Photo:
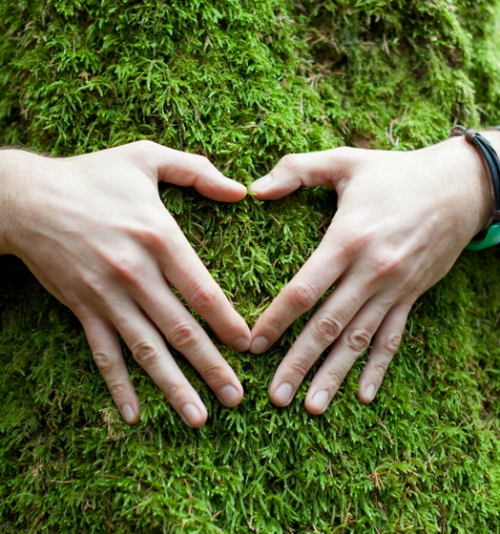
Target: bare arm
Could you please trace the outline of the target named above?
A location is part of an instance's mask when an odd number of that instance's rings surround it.
[[[177,289],[192,308],[207,320],[221,340],[238,350],[248,350],[250,343],[249,329],[212,278],[159,198],[158,180],[193,187],[211,199],[232,202],[240,200],[247,194],[245,187],[223,176],[206,158],[173,150],[146,141],[142,141],[96,153],[64,159],[47,158],[16,150],[0,150],[0,254],[11,253],[21,258],[44,286],[75,313],[84,327],[95,360],[117,405],[126,421],[133,423],[139,419],[139,405],[118,340],[120,334],[141,366],[147,371],[185,422],[191,426],[201,426],[207,418],[207,412],[199,396],[181,372],[162,338],[162,333],[173,347],[185,355],[225,405],[235,407],[242,399],[243,389],[235,374],[198,323],[172,292],[171,285]]]
[[[415,152],[391,152],[343,148],[317,153],[286,156],[269,175],[255,182],[251,188],[259,199],[270,200],[280,198],[302,186],[328,185],[336,189],[339,199],[338,210],[321,244],[298,273],[257,321],[252,331],[252,352],[261,353],[273,344],[296,318],[311,308],[332,285],[335,289],[309,321],[278,368],[270,388],[271,400],[280,407],[289,404],[308,371],[324,351],[328,350],[326,359],[312,381],[305,402],[306,407],[312,414],[321,414],[325,410],[356,359],[371,345],[370,357],[360,377],[359,399],[371,403],[380,386],[388,366],[399,345],[409,311],[417,298],[447,273],[464,248],[488,220],[493,205],[491,180],[483,160],[476,149],[461,136]],[[500,154],[500,132],[489,131],[483,133]]]

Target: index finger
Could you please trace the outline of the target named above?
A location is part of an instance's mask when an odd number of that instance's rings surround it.
[[[258,319],[252,330],[252,342],[249,350],[256,354],[262,353],[275,343],[292,322],[301,315],[313,307],[321,297],[335,282],[347,268],[350,262],[348,255],[337,236],[333,223],[319,246],[296,275],[273,301],[269,307]]]
[[[164,275],[187,301],[188,305],[208,322],[220,340],[240,351],[248,350],[251,338],[250,330],[243,319],[232,306],[222,290],[212,277],[182,232],[173,218],[169,215],[176,227],[174,231],[170,232],[162,254],[159,256],[160,266]]]

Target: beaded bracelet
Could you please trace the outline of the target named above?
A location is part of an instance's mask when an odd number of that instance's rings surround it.
[[[481,231],[473,239],[466,248],[475,251],[494,246],[500,243],[500,160],[495,150],[492,146],[477,130],[471,129],[467,129],[462,126],[457,125],[451,129],[449,137],[455,137],[464,135],[466,140],[480,151],[487,164],[493,185],[494,193],[494,205],[491,217]],[[500,126],[496,126],[488,129],[493,129],[500,130]]]

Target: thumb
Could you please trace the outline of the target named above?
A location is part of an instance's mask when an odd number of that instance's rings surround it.
[[[341,147],[325,151],[300,154],[291,154],[283,157],[274,169],[267,175],[253,182],[249,188],[259,200],[271,200],[281,198],[296,190],[301,186],[312,187],[326,185],[336,189],[339,181],[351,178],[359,150],[346,147]]]
[[[179,151],[158,145],[156,145],[155,157],[149,158],[148,164],[157,172],[157,180],[181,186],[193,186],[199,193],[213,200],[225,202],[236,202],[241,200],[248,194],[245,186],[224,176],[205,156]]]

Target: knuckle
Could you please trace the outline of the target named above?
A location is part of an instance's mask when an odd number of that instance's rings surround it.
[[[330,393],[334,393],[338,390],[342,383],[344,378],[342,374],[336,369],[328,369],[326,376],[327,379],[326,390],[330,392]]]
[[[277,167],[287,170],[296,170],[300,166],[302,159],[299,154],[286,154],[279,162]]]
[[[204,367],[201,373],[204,379],[207,383],[212,384],[220,381],[224,379],[225,373],[225,368],[223,364],[218,362],[210,362]]]
[[[158,146],[155,142],[148,140],[140,140],[130,143],[137,153],[144,157],[148,157],[151,153],[156,151]]]
[[[213,165],[208,158],[202,155],[198,154],[193,154],[194,161],[196,162],[198,168],[199,168],[204,171],[211,171],[215,170]]]
[[[338,175],[342,175],[344,177],[349,177],[352,172],[352,164],[359,152],[356,148],[342,146],[332,149],[327,152],[328,160],[330,164],[330,168]]]
[[[110,261],[110,267],[115,277],[121,281],[129,285],[137,285],[141,275],[142,265],[137,260],[127,256],[120,257],[116,257]]]
[[[194,326],[187,323],[179,321],[173,325],[170,333],[168,337],[169,341],[173,347],[181,352],[187,350],[191,349],[197,342],[197,337],[196,332]]]
[[[191,298],[189,300],[189,304],[198,312],[202,313],[207,310],[211,309],[215,305],[217,298],[217,289],[209,285],[203,284],[201,285],[196,285],[191,294]]]
[[[136,345],[132,351],[135,359],[141,366],[148,366],[154,363],[158,360],[159,356],[159,352],[157,347],[151,341],[143,340]]]
[[[367,349],[370,343],[372,335],[368,330],[364,329],[356,329],[347,333],[345,342],[348,349],[356,353],[360,353]]]
[[[417,287],[411,291],[408,295],[403,304],[405,304],[408,312],[416,301],[424,291],[419,287]]]
[[[97,351],[93,353],[93,358],[96,365],[99,370],[104,374],[112,370],[114,366],[114,361],[110,354],[102,351]]]
[[[122,396],[126,393],[127,389],[127,388],[126,384],[120,382],[120,383],[113,384],[108,386],[108,388],[111,394],[114,398],[121,396]]]
[[[383,360],[379,362],[378,362],[373,365],[373,373],[378,377],[381,379],[383,378],[388,368],[389,364],[389,360]]]
[[[74,312],[77,317],[81,319],[85,318],[88,314],[88,307],[80,296],[73,292],[72,292],[64,296],[67,306]]]
[[[350,258],[366,249],[372,241],[373,237],[372,231],[366,227],[365,221],[359,222],[355,221],[350,224],[350,233],[343,239],[342,247]]]
[[[398,349],[401,341],[401,334],[392,334],[387,337],[387,338],[383,340],[382,344],[385,350],[391,353],[395,353]]]
[[[289,297],[291,304],[295,307],[308,310],[315,304],[317,300],[315,290],[309,282],[302,280],[300,280],[289,286]]]
[[[401,255],[397,253],[383,255],[376,259],[376,260],[373,264],[373,274],[376,279],[380,279],[388,277],[393,276],[399,272],[403,263],[403,259]]]
[[[291,376],[305,376],[309,371],[311,366],[311,362],[306,359],[302,357],[297,357],[292,361],[291,361],[288,367],[288,370]]]
[[[171,382],[173,383],[168,383],[166,384],[161,388],[165,396],[170,400],[181,397],[184,393],[185,389],[181,384],[175,383]]]
[[[139,242],[143,244],[146,248],[154,250],[159,250],[165,242],[167,232],[162,227],[163,225],[153,217],[142,225],[132,231],[133,237]]]
[[[340,321],[335,318],[331,317],[323,317],[317,321],[313,323],[313,332],[315,337],[322,345],[327,346],[333,343],[340,333],[342,329]]]

